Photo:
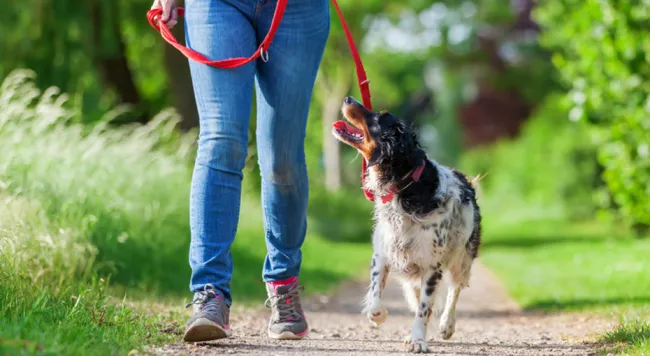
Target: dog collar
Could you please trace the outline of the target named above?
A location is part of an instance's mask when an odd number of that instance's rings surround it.
[[[410,178],[415,182],[419,181],[420,178],[426,165],[426,161],[424,159],[421,164],[416,168],[405,175],[402,179],[403,180]],[[380,196],[382,203],[384,204],[388,203],[394,199],[395,194],[397,190],[395,185],[393,185],[387,194]]]

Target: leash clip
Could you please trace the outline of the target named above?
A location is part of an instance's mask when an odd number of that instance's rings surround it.
[[[260,48],[260,57],[264,63],[268,62],[269,58],[269,54],[268,51],[265,50],[263,46],[261,47]]]

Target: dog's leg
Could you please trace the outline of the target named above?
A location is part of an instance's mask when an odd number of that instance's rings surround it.
[[[383,291],[386,285],[387,279],[390,271],[390,267],[385,258],[380,253],[374,252],[371,265],[370,284],[364,303],[365,304],[364,311],[371,322],[375,326],[381,325],[386,319],[388,315],[387,310],[383,307],[382,302]]]
[[[441,316],[439,327],[441,338],[448,341],[455,332],[455,314],[457,301],[462,288],[464,288],[468,286],[472,261],[474,259],[468,254],[455,264],[451,266],[450,271],[451,279],[451,283],[449,287],[444,310]]]
[[[408,342],[408,351],[416,353],[423,353],[428,352],[426,333],[426,329],[429,318],[430,318],[435,299],[435,290],[442,277],[442,272],[439,265],[436,267],[432,267],[424,276],[421,282],[420,293],[420,303],[415,314],[415,318],[412,329],[410,339],[407,338]]]
[[[460,286],[455,284],[451,284],[448,288],[448,292],[446,301],[445,308],[441,316],[440,321],[439,327],[440,333],[442,339],[447,340],[451,338],[455,331],[455,313],[457,301],[461,290]]]

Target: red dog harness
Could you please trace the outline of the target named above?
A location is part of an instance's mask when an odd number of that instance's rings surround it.
[[[197,62],[211,66],[224,69],[232,69],[243,65],[259,58],[266,62],[269,58],[268,51],[276,32],[279,27],[287,5],[287,0],[278,0],[270,28],[266,36],[256,51],[250,57],[246,58],[242,57],[219,60],[211,60],[200,53],[195,51],[180,44],[166,26],[160,26],[156,22],[156,17],[160,18],[163,10],[159,8],[148,11],[147,18],[151,26],[160,32],[163,39],[182,53],[186,57]],[[359,87],[363,104],[368,110],[372,110],[370,95],[369,84],[359,53],[351,33],[338,4],[336,0],[332,0],[344,30],[351,54],[355,64]],[[367,166],[367,162],[363,158],[361,178],[363,183],[366,176]],[[374,195],[371,191],[364,189],[364,194],[369,201],[374,201]],[[177,8],[178,16],[184,16],[184,8]],[[394,194],[391,192],[391,201]]]

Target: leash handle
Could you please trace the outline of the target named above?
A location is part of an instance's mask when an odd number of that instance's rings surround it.
[[[182,53],[186,57],[199,63],[205,64],[213,67],[225,69],[231,69],[239,67],[261,57],[264,61],[268,61],[268,50],[280,24],[287,4],[287,0],[278,0],[269,31],[257,50],[249,58],[241,57],[218,60],[211,60],[202,54],[180,44],[166,26],[160,26],[154,19],[162,15],[162,9],[152,9],[147,12],[147,18],[150,25],[159,32],[164,40]],[[177,8],[178,16],[184,16],[184,8]]]

